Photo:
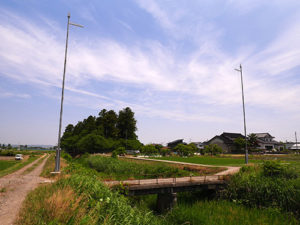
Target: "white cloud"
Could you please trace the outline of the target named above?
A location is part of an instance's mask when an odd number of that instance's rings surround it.
[[[245,47],[238,55],[234,56],[221,50],[216,42],[220,33],[212,28],[208,39],[197,43],[197,47],[185,60],[178,56],[176,50],[163,45],[155,41],[149,41],[131,46],[124,45],[112,40],[102,39],[91,37],[89,42],[85,41],[78,43],[70,42],[70,48],[67,71],[67,90],[97,99],[88,102],[82,101],[78,104],[96,107],[97,102],[108,102],[122,106],[132,106],[143,114],[159,116],[180,120],[223,121],[221,113],[208,116],[197,111],[187,112],[182,108],[183,104],[190,104],[194,102],[221,107],[240,104],[240,85],[239,74],[233,69],[241,63],[245,64],[245,84],[246,102],[272,108],[282,109],[299,110],[300,106],[297,100],[300,93],[299,83],[287,87],[284,83],[278,84],[272,76],[299,66],[300,61],[298,36],[299,24],[295,21],[284,32],[264,49],[255,53]],[[60,87],[63,66],[64,42],[65,31],[57,29],[53,33],[51,20],[42,27],[35,24],[23,17],[19,17],[10,13],[2,11],[0,18],[0,58],[1,74],[22,81],[50,87]],[[117,82],[139,87],[148,91],[137,93],[142,96],[140,102],[134,104],[130,101],[117,99],[91,91],[86,88],[90,82],[100,82],[102,81]],[[180,30],[183,24],[181,16],[185,14],[184,10],[174,11],[174,22],[168,13],[152,1],[141,2],[168,31],[174,32]],[[175,105],[169,104],[172,110],[162,109],[162,103],[160,98],[151,96],[151,92],[166,93],[172,93],[176,95],[189,96],[185,103]],[[176,21],[181,21],[180,26],[176,25]],[[260,72],[265,76],[260,78]],[[190,32],[189,37],[194,36]],[[76,104],[75,97],[73,103]]]
[[[25,99],[30,98],[32,97],[28,94],[20,93],[14,93],[6,91],[0,90],[0,98],[21,98]]]

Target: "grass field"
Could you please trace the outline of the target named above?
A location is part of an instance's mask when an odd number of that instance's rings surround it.
[[[230,158],[226,157],[208,156],[198,156],[183,158],[185,157],[174,156],[170,156],[172,157],[168,157],[152,158],[154,159],[165,160],[174,161],[191,163],[207,165],[226,166],[240,166],[244,164],[244,159],[242,158]],[[252,161],[253,160],[250,160],[250,164]],[[256,159],[255,162],[257,161]]]
[[[6,175],[14,172],[20,169],[29,164],[38,158],[40,156],[32,156],[32,155],[27,159],[29,160],[16,162],[14,160],[15,164],[13,165],[9,165],[11,166],[6,167],[6,169],[0,170],[0,177],[2,177]],[[3,165],[6,164],[5,162]],[[10,161],[5,161],[8,162]]]
[[[297,220],[293,217],[288,214],[278,212],[278,210],[274,209],[266,209],[250,208],[227,201],[219,201],[213,200],[211,201],[199,201],[191,205],[187,204],[179,204],[166,218],[167,224],[171,224],[174,225],[179,224],[208,225],[232,225],[230,224],[248,225],[252,224],[259,225],[265,225],[269,224],[276,225],[294,225],[299,224]]]
[[[13,166],[18,163],[21,163],[16,161],[1,160],[0,161],[0,171],[2,171],[8,168]]]
[[[176,156],[166,157],[152,158],[154,159],[165,160],[183,162],[191,163],[208,165],[223,166],[241,166],[245,165],[245,161],[244,156],[240,155],[241,156],[228,155],[225,155],[221,156],[201,156],[187,157],[187,158]],[[250,165],[252,163],[256,164],[257,163],[261,163],[266,160],[274,160],[289,164],[295,167],[300,173],[300,155],[249,155],[249,161]]]
[[[233,224],[246,225],[256,224],[267,225],[279,225],[283,224],[290,225],[296,225],[300,223],[292,216],[286,213],[283,213],[276,209],[261,209],[253,207],[251,208],[231,202],[223,200],[198,200],[193,196],[191,196],[192,202],[186,201],[186,198],[179,197],[178,206],[166,214],[161,215],[157,215],[151,211],[148,207],[140,207],[143,205],[135,204],[123,196],[110,190],[97,179],[97,172],[94,170],[73,162],[71,167],[63,172],[69,175],[63,176],[55,183],[40,187],[36,189],[28,195],[23,205],[17,224],[91,224],[105,224],[110,225],[114,224],[169,225],[183,224],[204,225],[229,225]],[[155,205],[155,198],[152,198],[147,204]]]

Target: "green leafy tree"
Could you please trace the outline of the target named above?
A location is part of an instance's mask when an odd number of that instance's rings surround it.
[[[117,127],[119,131],[119,138],[126,139],[137,139],[137,135],[135,133],[137,129],[136,125],[136,121],[134,117],[134,112],[128,107],[121,110],[119,112],[117,124]]]
[[[178,144],[174,149],[177,153],[178,155],[183,156],[190,156],[194,155],[195,151],[195,149],[191,146],[190,145]]]
[[[248,135],[248,143],[250,150],[254,150],[255,149],[259,146],[258,144],[257,135],[253,133],[252,133]]]
[[[106,138],[112,138],[116,139],[118,136],[118,130],[117,126],[118,116],[113,110],[108,111],[104,109],[99,114],[98,123],[99,123],[103,126],[104,134]]]
[[[12,148],[11,144],[8,144],[7,147],[7,149],[12,149]]]
[[[116,149],[112,152],[112,153],[111,157],[116,158],[118,156],[124,156],[126,153],[126,151],[124,147],[120,147]]]
[[[141,148],[141,153],[143,153],[145,155],[157,155],[158,153],[157,147],[156,149],[155,146],[151,144],[147,144],[149,145],[146,145],[142,147]]]
[[[246,142],[244,138],[237,138],[234,140],[234,144],[235,146],[237,151],[242,151],[242,149],[245,149]]]
[[[103,137],[92,133],[85,136],[78,141],[77,146],[78,149],[81,154],[85,152],[92,153],[106,152],[109,151],[110,147],[110,145],[108,141]]]
[[[163,156],[166,156],[171,154],[171,150],[168,148],[164,147],[160,149],[159,154]]]
[[[222,148],[219,146],[215,144],[210,144],[205,146],[204,145],[204,149],[205,153],[208,153],[212,155],[216,155],[222,153]]]

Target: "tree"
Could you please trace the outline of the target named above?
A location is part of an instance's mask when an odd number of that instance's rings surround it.
[[[112,152],[112,153],[111,157],[116,158],[118,156],[124,156],[126,153],[126,151],[124,147],[120,147],[116,149]]]
[[[105,137],[108,138],[112,138],[116,139],[118,136],[118,130],[117,126],[118,116],[115,112],[114,110],[106,111],[108,110],[104,109],[99,113],[99,117],[97,119],[97,124],[103,126],[104,134]]]
[[[137,139],[137,135],[135,133],[137,129],[136,125],[136,121],[134,117],[134,112],[128,107],[121,110],[119,112],[117,124],[117,127],[119,131],[119,138],[128,139]]]
[[[237,150],[238,151],[242,151],[240,150],[245,149],[246,142],[244,138],[238,137],[240,138],[236,138],[234,141],[234,144]]]
[[[222,153],[222,148],[219,146],[215,144],[209,144],[208,146],[207,144],[204,148],[204,152],[209,153],[212,155],[216,155],[220,153]]]
[[[142,147],[141,148],[141,153],[143,153],[145,155],[156,155],[158,154],[158,150],[156,149],[154,145],[150,144],[149,144],[147,145],[146,145]]]
[[[258,146],[257,135],[253,133],[252,133],[248,135],[248,140],[249,148],[252,150],[256,149],[259,145]]]
[[[90,153],[105,152],[109,151],[111,147],[109,142],[103,137],[92,133],[85,136],[78,141],[77,146],[79,153],[83,153],[86,152]]]
[[[12,149],[12,148],[11,144],[8,144],[7,147],[7,149]]]
[[[189,145],[179,144],[173,149],[179,154],[177,155],[184,156],[190,156],[194,155],[195,151],[195,149],[191,146]]]

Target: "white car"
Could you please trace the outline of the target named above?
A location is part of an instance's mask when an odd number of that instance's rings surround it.
[[[15,159],[16,160],[23,160],[23,155],[21,154],[16,154]]]

